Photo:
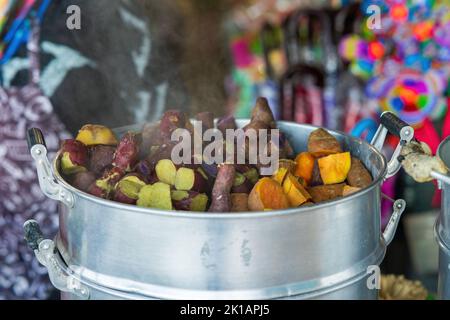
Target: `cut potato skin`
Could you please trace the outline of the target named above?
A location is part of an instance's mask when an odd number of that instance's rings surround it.
[[[347,185],[345,185],[343,189],[343,196],[347,196],[356,192],[360,191],[361,189],[361,188],[349,186]]]
[[[342,184],[326,185],[316,186],[307,188],[307,190],[311,196],[313,201],[316,203],[320,203],[321,202],[335,199],[339,197],[342,197],[345,184],[346,183],[340,183]]]
[[[308,151],[315,157],[320,157],[342,152],[342,150],[338,140],[327,131],[324,129],[320,128],[313,131],[310,135],[308,139]]]
[[[365,188],[369,186],[372,182],[372,177],[368,170],[367,170],[362,162],[358,159],[352,156],[351,161],[351,167],[347,177],[348,184],[353,187],[360,188]]]
[[[318,159],[315,159],[313,167],[312,176],[309,184],[310,186],[314,186],[323,185],[324,184],[321,177],[319,168],[318,163]]]
[[[300,183],[294,175],[288,174],[285,179],[283,185],[283,190],[285,193],[292,208],[293,207],[297,207],[301,205],[311,199],[311,196]]]
[[[231,196],[231,212],[242,212],[249,211],[248,205],[248,201],[249,195],[246,193],[231,193],[230,198]]]

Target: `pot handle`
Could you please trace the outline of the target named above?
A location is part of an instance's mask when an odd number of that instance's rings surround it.
[[[65,263],[62,260],[56,248],[54,241],[44,238],[38,223],[34,220],[27,220],[23,226],[25,235],[24,237],[28,245],[34,252],[36,257],[41,264],[47,268],[50,280],[54,287],[61,291],[72,293],[84,299],[89,299],[89,289],[81,283],[79,279],[73,275],[73,271],[65,267]]]
[[[27,137],[28,147],[33,158],[36,164],[39,182],[41,188],[45,195],[52,199],[60,201],[70,208],[74,206],[74,198],[71,192],[62,187],[54,178],[50,163],[47,157],[47,149],[44,137],[40,129],[36,128],[30,128],[27,133]]]
[[[383,238],[387,246],[391,243],[395,235],[401,216],[404,211],[406,207],[406,203],[405,200],[401,199],[397,199],[393,204],[393,212],[385,229],[382,235]]]
[[[380,125],[377,130],[371,142],[372,145],[379,150],[381,150],[383,146],[388,132],[400,138],[400,141],[395,150],[387,166],[387,173],[385,179],[389,178],[396,174],[401,168],[401,163],[398,158],[400,156],[401,148],[407,143],[414,139],[414,129],[409,125],[391,112],[387,111],[381,114],[380,121]]]

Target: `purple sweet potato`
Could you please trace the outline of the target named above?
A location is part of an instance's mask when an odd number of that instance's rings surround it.
[[[97,145],[89,148],[90,157],[89,164],[89,169],[97,175],[102,173],[106,167],[112,164],[115,150],[116,148],[113,146]]]
[[[222,133],[225,137],[226,133],[226,130],[230,129],[234,130],[237,129],[237,125],[234,117],[230,115],[229,116],[225,116],[219,119],[217,123],[217,129],[222,132]]]
[[[88,150],[86,146],[81,142],[73,139],[69,139],[64,141],[61,149],[61,158],[60,163],[62,172],[67,175],[68,175],[87,170],[86,168],[88,163]]]
[[[211,205],[209,209],[210,212],[229,212],[231,209],[231,201],[230,194],[235,178],[235,169],[234,165],[230,164],[223,164],[219,166],[218,174],[213,187],[212,194]]]
[[[159,128],[160,130],[160,137],[162,138],[163,142],[170,141],[172,133],[179,128],[186,128],[187,121],[187,117],[183,112],[175,110],[167,110],[164,114],[160,122]]]
[[[206,192],[208,184],[205,178],[198,170],[190,168],[184,167],[180,167],[176,172],[174,184],[175,188],[178,190],[190,191],[190,190],[199,192],[201,193]]]
[[[133,173],[127,175],[120,180],[116,185],[114,189],[114,195],[113,200],[119,202],[127,204],[136,204],[140,190],[146,183],[142,177],[137,174]]]
[[[112,167],[107,169],[101,178],[93,182],[89,188],[88,193],[92,194],[99,197],[107,199],[112,195],[113,190],[115,186],[122,178],[125,174],[125,171],[117,167]]]
[[[152,166],[149,161],[144,159],[144,160],[139,161],[135,166],[133,170],[135,172],[141,175],[145,180],[145,181],[150,182],[151,178],[151,177],[155,172],[155,166]]]
[[[171,192],[172,201],[173,205],[176,210],[190,211],[201,212],[206,211],[208,200],[208,195],[194,191],[184,191],[176,190]]]
[[[269,106],[267,99],[263,97],[259,97],[256,101],[255,105],[252,111],[251,118],[252,122],[256,121],[260,121],[264,123],[269,127],[272,128],[276,128],[276,123],[272,112]]]
[[[250,192],[253,187],[253,185],[247,178],[244,174],[237,172],[236,171],[234,182],[231,191],[233,193],[244,193],[249,194]]]
[[[127,172],[131,171],[131,170],[137,162],[139,157],[139,148],[140,144],[139,137],[136,133],[129,132],[124,135],[120,141],[114,154],[113,161],[113,166],[117,167]]]
[[[84,192],[88,192],[89,188],[96,179],[96,175],[92,172],[88,171],[84,171],[76,173],[71,177],[71,185],[76,188]]]

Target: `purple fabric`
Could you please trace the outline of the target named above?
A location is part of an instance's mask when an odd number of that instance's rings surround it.
[[[60,140],[70,138],[64,126],[54,113],[51,102],[41,91],[38,86],[39,77],[38,48],[38,31],[35,27],[28,46],[30,62],[30,84],[20,88],[15,87],[6,89],[0,87],[0,299],[46,299],[51,288],[46,269],[39,264],[32,251],[27,246],[23,238],[23,223],[30,218],[38,221],[46,237],[54,237],[58,226],[57,202],[46,198],[40,189],[38,182],[35,164],[30,155],[26,141],[26,129],[33,127],[41,128],[45,136],[50,160],[59,146]]]

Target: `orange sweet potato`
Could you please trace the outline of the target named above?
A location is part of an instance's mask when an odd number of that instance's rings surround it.
[[[275,209],[273,210],[281,209],[285,209],[289,208],[289,202],[286,196],[283,191],[283,189],[279,183],[272,179],[267,177],[264,177],[257,182],[253,188],[249,196],[248,206],[251,211],[261,211]]]
[[[317,157],[326,156],[331,154],[338,153],[342,152],[341,146],[336,138],[324,129],[320,128],[313,131],[310,135],[308,139],[308,150],[313,156]]]
[[[318,159],[318,164],[321,178],[324,184],[335,184],[343,182],[346,180],[351,166],[351,157],[349,152],[340,153],[334,154]]]
[[[245,193],[232,193],[230,194],[231,202],[231,212],[243,212],[248,211],[248,201],[249,195]]]
[[[283,185],[284,180],[287,175],[289,172],[289,170],[288,169],[284,167],[280,167],[272,176],[273,180],[274,180],[280,184],[281,185]]]
[[[296,162],[290,159],[279,159],[278,162],[278,168],[286,168],[290,173],[294,173],[296,168]]]
[[[287,197],[289,202],[292,207],[297,207],[311,199],[311,196],[306,190],[299,182],[296,177],[291,174],[287,174],[286,178],[284,179],[283,186],[283,190]]]
[[[345,185],[343,189],[343,194],[341,195],[346,196],[359,191],[360,189],[361,191],[361,188],[349,186],[350,185]]]
[[[313,201],[316,203],[319,203],[325,201],[334,199],[342,196],[343,194],[343,190],[345,185],[346,184],[343,183],[339,184],[329,185],[325,185],[310,187],[307,190],[311,196]]]
[[[372,183],[372,177],[368,170],[366,169],[364,165],[359,159],[352,157],[351,160],[351,165],[350,170],[347,177],[348,184],[353,187],[362,188],[364,188],[368,186]]]
[[[311,153],[307,152],[303,152],[299,154],[298,154],[295,160],[296,164],[296,166],[294,174],[297,176],[302,178],[308,184],[310,184],[313,177],[313,172],[315,159],[313,155]]]
[[[323,185],[324,184],[320,175],[320,173],[318,163],[318,159],[315,159],[314,162],[311,180],[309,184],[311,186]]]

